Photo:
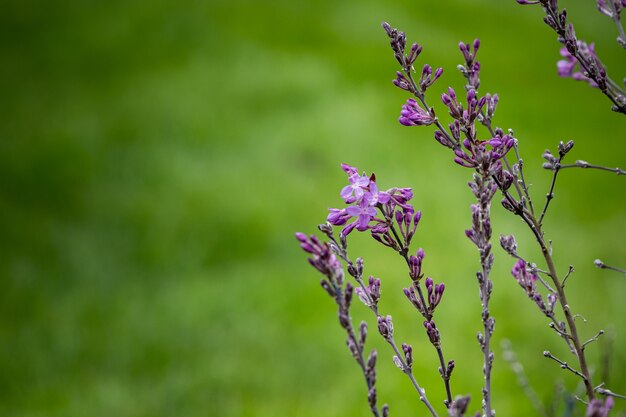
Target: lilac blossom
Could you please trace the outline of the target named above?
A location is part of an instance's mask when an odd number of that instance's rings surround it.
[[[541,5],[545,15],[543,21],[558,35],[557,40],[566,48],[560,52],[566,58],[557,64],[559,75],[585,81],[608,97],[613,104],[612,110],[626,115],[626,91],[612,79],[608,76],[606,68],[596,54],[592,44],[588,45],[577,38],[573,24],[568,22],[568,15],[565,9],[559,9],[558,0],[516,0],[521,5]],[[626,2],[619,0],[597,0],[596,5],[599,11],[612,19],[618,28],[619,34],[617,40],[621,47],[626,49],[626,35],[620,21],[620,13]],[[592,393],[590,387],[586,386],[588,392]],[[574,69],[578,66],[579,70]]]
[[[513,276],[519,284],[525,291],[528,297],[537,305],[544,315],[554,320],[554,308],[557,302],[557,296],[552,290],[547,297],[547,305],[537,288],[537,282],[539,279],[538,273],[533,270],[527,268],[527,264],[524,260],[520,258],[513,267],[511,272]]]
[[[584,75],[584,74],[579,67],[579,63],[576,57],[569,52],[567,47],[562,47],[559,52],[564,59],[557,62],[557,72],[560,77],[570,77],[575,80],[588,82],[590,86],[597,88],[598,84],[592,79]],[[588,45],[582,41],[577,42],[578,49],[582,55],[583,54],[598,62],[598,58],[595,51],[595,46],[593,42]]]
[[[412,206],[408,203],[413,197],[412,189],[406,188],[395,188],[385,191],[380,191],[375,180],[375,175],[368,176],[358,174],[357,168],[342,163],[342,169],[347,173],[350,184],[342,189],[340,195],[349,206],[345,208],[330,208],[327,221],[336,226],[343,226],[342,236],[346,236],[354,230],[363,231],[370,229],[374,238],[391,247],[401,247],[402,243],[395,241],[395,237],[391,236],[389,226],[394,217],[398,220],[398,225],[405,239],[410,241],[414,233],[421,214],[416,215]],[[352,218],[357,218],[349,223]],[[409,227],[412,221],[413,227]]]
[[[341,191],[340,195],[347,203],[351,203],[358,200],[362,197],[370,182],[370,178],[365,175],[361,176],[357,173],[353,173],[355,174],[350,175],[348,179],[350,183],[350,185],[345,186]]]

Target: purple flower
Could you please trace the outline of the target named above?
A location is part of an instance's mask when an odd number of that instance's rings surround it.
[[[535,292],[536,286],[536,282],[538,278],[536,274],[532,272],[526,271],[526,263],[520,259],[514,266],[511,272],[513,276],[518,282],[522,288],[526,290],[527,294],[531,295]]]
[[[341,191],[340,196],[348,203],[354,202],[358,200],[362,197],[365,192],[366,187],[370,184],[370,179],[366,176],[361,176],[357,173],[354,173],[349,176],[349,181],[351,184],[344,187]]]
[[[375,206],[379,203],[384,204],[389,201],[391,197],[389,193],[385,192],[379,192],[376,183],[372,180],[369,185],[369,193],[362,199],[368,199],[371,206]]]
[[[420,126],[429,125],[434,123],[434,119],[430,112],[425,110],[420,107],[416,100],[409,98],[406,104],[402,106],[401,115],[399,121],[402,125],[407,126]]]
[[[583,74],[578,66],[578,59],[570,53],[566,47],[560,49],[560,53],[565,59],[557,62],[557,71],[559,76],[564,77],[570,77],[578,81],[586,81],[593,87],[598,87],[597,83]],[[577,47],[581,55],[586,57],[591,61],[599,63],[598,57],[595,52],[595,47],[594,42],[588,45],[582,41],[577,41]]]
[[[363,198],[358,206],[350,206],[346,208],[346,212],[353,217],[358,216],[357,220],[355,221],[357,230],[362,231],[367,230],[370,221],[372,217],[376,216],[377,213],[375,208],[370,205],[369,199]]]

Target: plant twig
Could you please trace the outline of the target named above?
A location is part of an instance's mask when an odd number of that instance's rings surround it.
[[[578,160],[573,164],[562,164],[559,169],[575,168],[592,169],[596,169],[611,172],[617,174],[618,176],[622,175],[626,175],[626,171],[618,167],[614,168],[607,167],[588,163],[588,162],[582,160]]]
[[[566,362],[559,359],[554,356],[549,352],[551,351],[544,351],[543,354],[546,357],[555,361],[560,364],[560,368],[568,370],[581,378],[585,381],[587,380],[585,376],[580,372],[569,366]]]
[[[607,269],[615,271],[626,275],[626,270],[620,268],[614,267],[607,265],[602,261],[600,259],[596,259],[594,262],[594,263],[598,268],[603,269]]]

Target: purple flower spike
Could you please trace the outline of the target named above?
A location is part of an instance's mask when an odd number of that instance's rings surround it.
[[[402,125],[407,126],[420,126],[429,125],[434,123],[434,119],[430,113],[420,107],[416,100],[412,99],[408,99],[406,104],[402,106],[401,115],[399,121]]]

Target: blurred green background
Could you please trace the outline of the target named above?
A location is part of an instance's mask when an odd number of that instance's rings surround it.
[[[318,286],[319,278],[292,237],[295,231],[313,233],[329,207],[341,205],[338,193],[346,179],[338,165],[343,161],[377,174],[380,187],[407,186],[415,188],[415,205],[425,213],[414,244],[426,248],[426,272],[448,286],[438,314],[446,356],[458,362],[452,384],[454,393],[473,395],[472,410],[480,408],[481,362],[475,335],[481,326],[475,277],[479,258],[462,231],[469,226],[469,172],[453,164],[450,155],[433,140],[431,128],[404,128],[396,120],[407,95],[390,85],[396,66],[380,23],[385,19],[425,46],[418,63],[445,67],[444,77],[431,91],[432,104],[448,84],[462,89],[457,42],[481,37],[482,90],[501,94],[496,123],[518,136],[535,198],[542,202],[551,176],[541,169],[541,152],[562,140],[575,139],[572,159],[626,167],[626,118],[610,112],[607,98],[583,84],[555,77],[559,47],[537,7],[519,7],[513,0],[379,1],[65,1],[54,2],[7,1],[1,6],[0,134],[0,416],[368,416],[363,379],[345,347],[334,304]],[[603,172],[563,171],[546,225],[561,272],[574,263],[577,272],[568,281],[572,308],[587,319],[580,331],[589,338],[600,328],[613,329],[612,343],[595,344],[587,349],[597,375],[602,374],[602,352],[612,352],[608,388],[626,393],[625,277],[593,268],[594,258],[625,267],[626,196],[624,179]],[[570,361],[567,352],[509,274],[512,261],[497,247],[492,311],[497,321],[495,337],[494,404],[499,415],[528,415],[534,413],[502,357],[499,341],[509,338],[542,400],[554,398],[554,380],[562,380],[568,390],[576,390],[576,380],[540,355],[545,348]],[[364,234],[353,233],[351,249],[366,259],[366,272],[383,278],[382,312],[394,314],[398,339],[414,344],[417,377],[439,408],[443,395],[432,349],[427,342],[419,320],[400,292],[408,281],[400,259]],[[591,1],[565,1],[580,37],[594,42],[614,78],[625,76],[625,54],[615,42],[616,30]],[[394,364],[388,347],[373,332],[368,345],[380,348],[379,399],[391,405],[392,416],[427,414]],[[516,233],[522,254],[541,263],[531,237],[517,219],[494,206],[494,235]],[[360,304],[354,308],[355,320],[372,319]]]

